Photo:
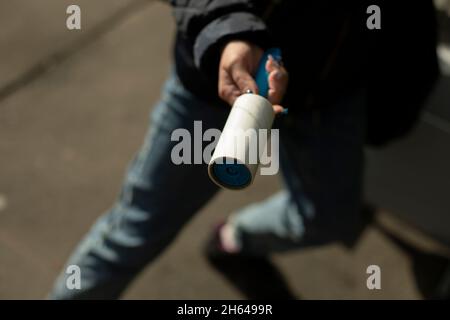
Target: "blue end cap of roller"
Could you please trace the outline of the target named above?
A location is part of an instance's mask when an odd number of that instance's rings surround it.
[[[281,50],[278,48],[271,48],[266,51],[260,61],[257,71],[255,75],[255,80],[258,87],[259,93],[263,97],[267,98],[269,89],[268,78],[269,74],[265,68],[266,63],[270,54],[276,61],[281,62]]]
[[[234,189],[238,189],[243,188],[250,184],[251,180],[251,174],[248,168],[244,164],[236,163],[225,163],[225,158],[222,164],[216,163],[213,165],[212,172],[217,181],[224,186],[230,188]]]

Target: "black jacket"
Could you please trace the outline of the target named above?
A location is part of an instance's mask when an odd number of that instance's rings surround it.
[[[174,49],[176,70],[181,81],[191,92],[215,105],[224,105],[217,95],[217,70],[222,47],[229,39],[243,39],[257,44],[264,49],[274,46],[280,47],[283,54],[283,61],[290,75],[290,82],[283,104],[294,114],[304,108],[326,107],[338,98],[349,94],[361,88],[367,88],[369,99],[368,123],[369,129],[369,143],[381,144],[408,131],[416,120],[424,100],[438,74],[437,61],[435,52],[436,30],[432,0],[409,1],[405,0],[359,0],[171,0],[178,29]],[[367,30],[367,6],[377,4],[381,9],[382,30]],[[384,130],[377,130],[380,125]]]

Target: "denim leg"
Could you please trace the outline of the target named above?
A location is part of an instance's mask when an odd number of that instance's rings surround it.
[[[362,190],[363,164],[363,149],[365,133],[365,94],[361,92],[327,108],[302,112],[297,119],[286,119],[280,126],[280,159],[285,185],[285,189],[260,203],[250,205],[232,215],[229,220],[235,228],[237,241],[245,253],[259,255],[339,241],[349,244],[356,239],[363,226],[360,210]]]
[[[171,135],[174,129],[184,128],[193,133],[194,120],[202,120],[203,130],[210,128],[222,128],[227,116],[227,112],[200,101],[183,88],[175,76],[166,83],[162,98],[151,116],[149,132],[141,149],[129,167],[119,199],[109,212],[100,217],[73,253],[66,265],[78,265],[81,270],[81,290],[70,290],[66,288],[67,275],[62,271],[49,298],[58,299],[116,299],[142,268],[160,254],[174,238],[182,227],[219,189],[208,178],[206,164],[176,165],[171,162],[171,151],[176,142],[171,141]]]

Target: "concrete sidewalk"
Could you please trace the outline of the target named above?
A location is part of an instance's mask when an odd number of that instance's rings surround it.
[[[147,129],[148,114],[159,95],[159,91],[170,67],[171,43],[174,27],[170,11],[166,5],[152,1],[132,0],[81,0],[77,1],[45,0],[38,1],[14,0],[0,4],[0,103],[0,299],[44,298],[71,250],[95,219],[111,205],[118,192],[126,165],[138,148]],[[378,228],[369,227],[355,248],[348,249],[335,245],[277,256],[276,261],[299,296],[309,299],[417,299],[423,297],[417,282],[412,256]],[[223,192],[205,207],[185,229],[168,251],[141,275],[126,294],[125,298],[148,299],[173,298],[188,299],[231,299],[242,297],[223,278],[208,267],[201,254],[201,247],[212,225],[233,210],[250,202],[262,200],[280,187],[278,178],[258,177],[255,185],[245,192]],[[82,31],[68,31],[65,26],[66,8],[72,2],[82,7]],[[382,290],[369,291],[366,286],[366,267],[372,263],[382,267]]]

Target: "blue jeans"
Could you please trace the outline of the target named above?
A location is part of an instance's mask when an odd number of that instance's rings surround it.
[[[81,270],[81,290],[69,290],[66,286],[67,274],[63,271],[59,277],[49,298],[56,299],[116,299],[135,276],[165,249],[194,214],[211,199],[218,189],[208,178],[206,165],[174,165],[170,158],[172,147],[177,143],[170,140],[172,130],[183,127],[193,133],[194,120],[202,120],[203,130],[210,128],[223,128],[228,112],[210,105],[194,96],[184,88],[175,75],[166,82],[161,100],[152,114],[148,133],[141,149],[129,167],[120,196],[111,210],[99,218],[68,260],[67,265],[78,265]],[[296,117],[278,118],[280,131],[280,161],[286,188],[260,203],[254,204],[232,214],[229,221],[236,229],[236,240],[241,244],[243,253],[258,255],[338,241],[351,241],[361,227],[360,210],[363,161],[363,144],[365,125],[364,94],[356,94],[327,108],[316,110],[303,111]]]

